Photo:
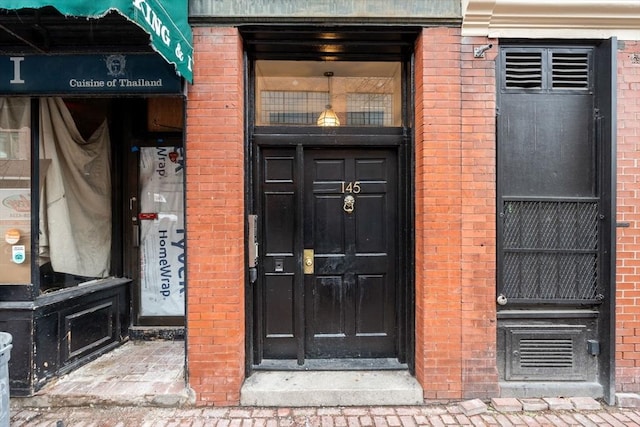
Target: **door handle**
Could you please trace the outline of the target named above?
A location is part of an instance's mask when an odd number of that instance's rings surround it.
[[[314,250],[312,249],[304,249],[303,254],[303,270],[305,275],[312,274],[314,274]]]
[[[132,243],[133,247],[139,247],[140,245],[139,232],[139,226],[134,224],[132,227]]]

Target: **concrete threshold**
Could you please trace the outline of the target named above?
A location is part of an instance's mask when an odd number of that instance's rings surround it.
[[[294,407],[317,406],[360,406],[383,405],[420,405],[424,403],[423,391],[417,380],[406,371],[390,370],[379,370],[369,371],[356,370],[352,371],[258,371],[244,381],[241,391],[241,406],[273,406]]]

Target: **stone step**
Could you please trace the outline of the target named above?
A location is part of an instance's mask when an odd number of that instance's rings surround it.
[[[382,405],[420,405],[424,403],[423,391],[417,380],[406,371],[383,370],[379,371],[358,371],[342,371],[338,374],[334,371],[258,371],[246,379],[241,390],[241,406],[275,406],[292,407],[315,406],[359,406]]]

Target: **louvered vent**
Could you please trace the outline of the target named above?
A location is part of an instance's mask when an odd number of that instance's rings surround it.
[[[594,378],[597,366],[597,359],[587,353],[587,340],[595,338],[595,326],[586,319],[574,319],[575,325],[552,325],[558,322],[558,318],[551,318],[543,320],[534,314],[533,318],[527,318],[503,320],[498,329],[505,331],[504,351],[505,357],[505,369],[504,378],[508,381],[583,381]]]
[[[552,89],[586,90],[589,89],[589,55],[585,52],[574,53],[568,52],[552,52]]]
[[[505,59],[505,86],[509,89],[540,89],[542,86],[542,53],[533,51],[531,52],[506,52]]]
[[[525,369],[538,368],[565,368],[572,369],[574,364],[573,355],[573,340],[569,338],[567,339],[520,339],[520,367]]]

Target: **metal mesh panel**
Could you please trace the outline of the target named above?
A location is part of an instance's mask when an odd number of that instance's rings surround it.
[[[596,202],[580,202],[506,201],[504,207],[502,293],[509,298],[537,300],[591,300],[596,298],[598,279],[598,207]]]

